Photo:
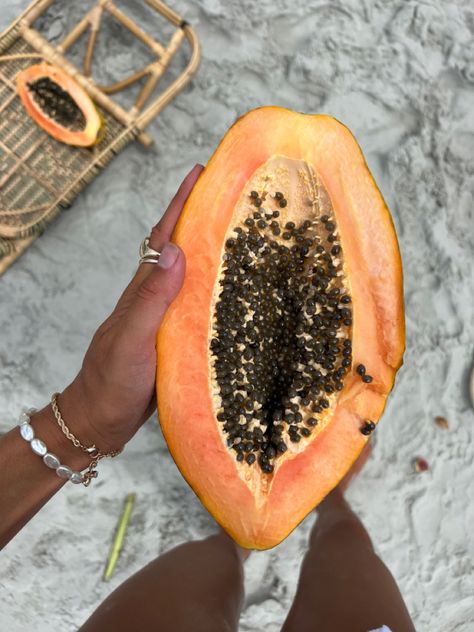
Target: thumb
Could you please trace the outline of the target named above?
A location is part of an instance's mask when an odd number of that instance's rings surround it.
[[[132,336],[137,336],[136,340],[148,340],[154,338],[167,309],[179,292],[183,283],[185,271],[185,257],[180,248],[169,241],[162,247],[160,256],[157,264],[141,264],[154,267],[136,289],[134,298],[129,308],[127,320],[128,333]]]

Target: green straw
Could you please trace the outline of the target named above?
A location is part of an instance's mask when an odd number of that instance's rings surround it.
[[[124,540],[135,501],[136,495],[133,493],[127,495],[125,501],[123,511],[117,525],[115,537],[113,541],[103,576],[103,581],[108,581],[111,577],[113,573],[121,552]]]

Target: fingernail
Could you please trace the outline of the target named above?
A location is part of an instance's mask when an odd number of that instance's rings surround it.
[[[186,177],[190,176],[196,172],[197,171],[201,172],[204,168],[204,166],[202,164],[198,163],[196,163],[193,167],[188,173]]]
[[[168,269],[172,267],[177,259],[179,254],[179,250],[173,243],[169,242],[162,248],[158,263],[157,265],[164,269]]]

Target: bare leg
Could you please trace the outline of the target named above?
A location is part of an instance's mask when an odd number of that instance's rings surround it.
[[[360,520],[351,510],[343,495],[343,488],[334,490],[318,507],[318,518],[310,536],[309,549],[303,561],[298,588],[293,604],[281,632],[365,632],[386,625],[394,632],[416,632],[397,585],[389,570],[375,553],[369,536]]]
[[[242,559],[246,556],[225,533],[221,532],[204,540],[184,544],[171,550],[149,564],[118,587],[99,607],[81,628],[79,632],[233,632],[237,630],[240,611],[244,596]]]

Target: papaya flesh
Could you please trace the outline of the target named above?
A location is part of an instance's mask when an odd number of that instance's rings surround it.
[[[57,140],[70,145],[87,147],[96,143],[102,124],[101,118],[92,100],[79,84],[60,68],[44,63],[33,65],[20,72],[17,77],[17,90],[24,107],[34,121],[49,134]]]
[[[348,129],[330,116],[301,114],[277,107],[262,107],[243,116],[228,131],[200,177],[186,203],[174,233],[174,240],[186,254],[187,268],[183,288],[167,312],[157,336],[157,394],[160,424],[172,455],[181,472],[216,521],[244,548],[266,549],[277,545],[341,480],[361,452],[382,413],[402,360],[405,342],[401,259],[391,216],[365,162],[361,149]]]

